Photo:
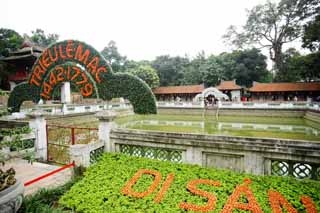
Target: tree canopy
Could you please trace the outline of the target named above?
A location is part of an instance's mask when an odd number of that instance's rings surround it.
[[[0,57],[6,57],[8,56],[10,51],[14,51],[21,47],[22,43],[23,43],[23,39],[18,33],[13,30],[4,28],[1,28],[0,31]]]
[[[119,52],[115,41],[111,40],[108,44],[101,52],[101,53],[105,58],[107,61],[111,66],[113,71],[116,72],[124,72],[126,63],[128,62],[126,57],[121,55]]]
[[[302,36],[302,27],[306,20],[309,19],[315,15],[319,9],[319,0],[281,0],[278,4],[270,1],[264,4],[260,4],[249,10],[246,24],[242,28],[240,32],[235,26],[231,25],[224,36],[225,41],[238,48],[242,48],[250,46],[261,48],[268,48],[270,53],[270,58],[274,63],[274,69],[277,71],[282,68],[283,60],[283,45],[291,42]]]
[[[159,86],[160,85],[160,81],[158,76],[156,70],[149,65],[145,65],[141,64],[142,65],[138,65],[134,68],[129,69],[128,72],[138,77],[144,81],[148,84],[150,88],[155,88]]]
[[[270,73],[267,69],[266,58],[258,49],[251,49],[247,50],[242,50],[234,51],[231,53],[223,53],[217,56],[210,56],[207,61],[203,79],[206,86],[214,86],[218,84],[221,80],[231,80],[236,79],[237,84],[248,87],[251,86],[253,81],[257,81],[262,82],[270,81]]]
[[[31,38],[30,36],[31,41],[40,46],[45,48],[46,47],[58,41],[59,37],[59,35],[54,33],[52,34],[47,34],[41,29],[35,29],[37,30],[33,31],[32,32]]]
[[[314,20],[311,21],[304,26],[304,33],[302,39],[303,44],[302,47],[310,49],[312,51],[320,51],[320,15],[317,15]]]
[[[168,55],[164,55],[162,56],[158,56],[152,63],[152,67],[157,70],[160,80],[160,84],[161,86],[165,86],[180,85],[183,77],[183,70],[189,63],[189,59],[185,57],[175,56],[177,57],[171,57]]]

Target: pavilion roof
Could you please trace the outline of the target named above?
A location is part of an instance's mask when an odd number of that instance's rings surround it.
[[[174,86],[162,87],[158,87],[154,89],[153,88],[153,93],[156,94],[197,94],[201,93],[204,89],[204,85],[200,84],[202,85],[196,85],[178,86]]]
[[[280,92],[299,91],[320,91],[320,82],[307,82],[287,83],[262,83],[254,82],[252,87],[250,88],[249,89],[250,92]]]
[[[2,61],[8,62],[12,62],[20,60],[32,60],[34,61],[40,56],[44,49],[43,48],[36,45],[31,46],[23,45],[22,48],[21,48],[17,50],[12,52],[11,51],[9,56],[4,58],[1,58]]]
[[[240,86],[236,84],[235,80],[231,80],[233,81],[221,81],[219,85],[215,87],[218,89],[221,90],[240,90],[241,88]]]

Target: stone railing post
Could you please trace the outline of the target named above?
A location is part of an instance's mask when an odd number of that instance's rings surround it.
[[[70,160],[76,163],[75,164],[75,165],[80,166],[88,167],[90,164],[90,153],[89,146],[86,144],[78,144],[70,146],[70,153],[69,151],[70,156]]]
[[[63,103],[67,103],[67,104],[71,103],[71,95],[70,82],[65,82],[62,84],[61,91],[61,102]]]
[[[36,110],[36,112],[27,115],[30,119],[29,124],[30,129],[31,128],[34,133],[35,137],[35,154],[36,158],[38,158],[44,161],[47,161],[47,138],[46,121],[42,112],[37,112]]]
[[[115,125],[114,120],[116,117],[116,113],[112,111],[104,111],[97,113],[96,116],[99,120],[99,129],[98,131],[99,141],[104,143],[104,151],[107,152],[113,152],[115,151],[115,147],[111,144],[110,137],[110,133],[111,129],[116,127],[116,123]]]

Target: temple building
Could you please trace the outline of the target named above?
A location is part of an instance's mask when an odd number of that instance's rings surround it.
[[[175,101],[192,102],[195,97],[197,94],[201,94],[204,89],[204,85],[200,84],[202,85],[198,85],[178,86],[158,87],[154,89],[153,88],[153,93],[154,93],[157,99],[157,101]]]
[[[214,88],[216,88],[228,96],[230,100],[235,101],[240,101],[241,97],[242,87],[236,84],[236,80],[231,80],[233,81],[221,81],[219,85]]]
[[[253,86],[247,90],[250,92],[252,101],[310,101],[314,101],[318,99],[320,95],[320,82],[309,82],[287,83],[263,83],[253,82]]]
[[[12,66],[14,70],[13,72],[9,74],[8,78],[3,80],[0,85],[1,89],[6,90],[10,90],[10,91],[19,83],[27,80],[31,71],[33,65],[44,49],[40,47],[35,45],[30,42],[24,42],[22,45],[21,49],[18,50],[10,53],[8,57],[2,58],[0,60]]]

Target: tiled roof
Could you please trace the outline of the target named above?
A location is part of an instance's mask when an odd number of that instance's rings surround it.
[[[217,89],[222,90],[239,90],[242,88],[236,84],[235,81],[236,80],[231,80],[233,81],[222,81],[221,80],[220,85],[216,86]]]
[[[196,94],[200,93],[204,90],[204,86],[202,85],[189,85],[187,86],[176,86],[160,87],[153,89],[153,93],[156,94]]]
[[[320,91],[320,82],[316,82],[304,83],[306,82],[300,83],[260,83],[254,82],[254,85],[250,88],[249,89],[250,92],[273,92],[282,91],[280,92],[289,91]]]

